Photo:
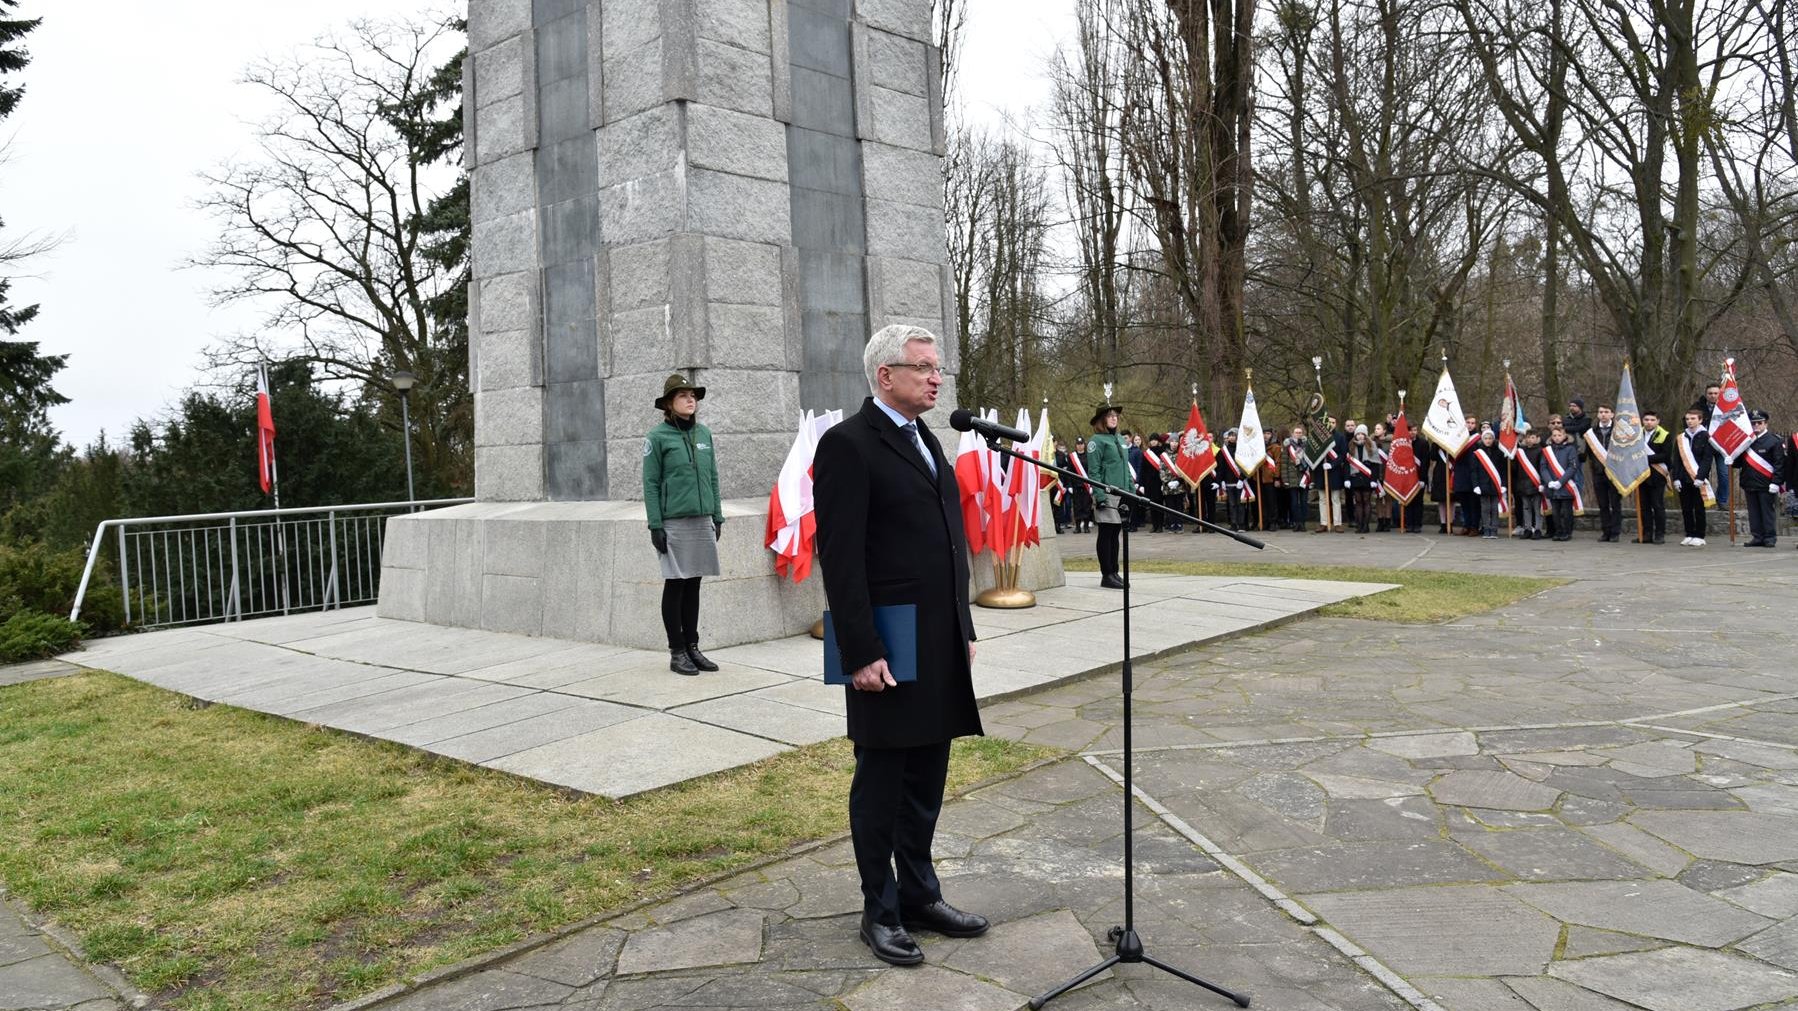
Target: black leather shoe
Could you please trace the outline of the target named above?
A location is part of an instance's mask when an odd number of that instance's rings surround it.
[[[718,665],[707,658],[700,650],[697,644],[691,644],[686,647],[685,652],[690,661],[699,671],[714,672],[719,670]]]
[[[1102,588],[1113,589],[1121,589],[1125,588],[1125,584],[1121,578],[1115,575],[1107,575],[1102,578],[1100,585]]]
[[[924,959],[923,952],[904,928],[873,922],[864,913],[859,934],[860,938],[878,959],[894,966],[907,966],[920,964]]]
[[[988,930],[989,922],[985,917],[960,911],[940,900],[934,903],[918,908],[902,910],[901,917],[903,923],[908,930],[928,930],[948,937],[965,938],[980,936]]]
[[[688,655],[687,651],[683,649],[670,649],[670,670],[678,675],[693,676],[698,674],[699,670]]]

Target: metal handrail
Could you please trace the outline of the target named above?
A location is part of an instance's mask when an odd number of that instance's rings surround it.
[[[338,582],[337,556],[339,551],[337,521],[339,514],[444,507],[474,502],[473,498],[450,498],[430,500],[351,504],[320,507],[302,507],[108,519],[98,524],[89,550],[80,584],[69,616],[71,621],[77,620],[108,528],[117,530],[121,584],[125,602],[127,623],[130,616],[130,584],[127,572],[126,541],[128,528],[221,520],[229,522],[229,601],[222,620],[242,620],[244,614],[238,594],[240,581],[238,542],[238,519],[276,520],[276,527],[286,527],[278,521],[284,517],[323,516],[329,540],[330,571],[319,580],[323,585],[313,587],[323,607],[344,605]],[[282,571],[278,588],[283,613],[290,609],[287,596],[289,572]],[[284,557],[287,531],[281,530],[281,544],[275,550],[276,557]],[[170,624],[183,624],[206,619],[183,618]],[[151,569],[155,572],[155,548],[152,544]]]

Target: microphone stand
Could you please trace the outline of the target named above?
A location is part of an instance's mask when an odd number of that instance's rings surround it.
[[[1121,565],[1123,580],[1123,658],[1121,672],[1123,710],[1124,846],[1124,923],[1111,929],[1108,936],[1115,944],[1115,951],[1104,960],[1029,1002],[1031,1009],[1041,1009],[1051,1001],[1119,963],[1145,963],[1231,1000],[1240,1007],[1249,1007],[1250,998],[1168,964],[1147,953],[1134,926],[1133,773],[1132,703],[1133,677],[1130,644],[1129,534],[1127,522],[1122,530]],[[986,435],[987,447],[1004,457],[1023,462],[1132,502],[1190,521],[1257,549],[1265,548],[1264,542],[1148,500],[1144,497],[1001,446],[997,437]]]

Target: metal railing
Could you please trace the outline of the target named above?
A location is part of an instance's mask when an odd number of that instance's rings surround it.
[[[391,516],[418,510],[468,503],[474,499],[458,498],[411,502],[392,502],[103,520],[96,529],[69,620],[77,620],[97,561],[109,540],[116,545],[119,581],[126,624],[145,628],[210,623],[372,603],[378,596],[385,521]]]

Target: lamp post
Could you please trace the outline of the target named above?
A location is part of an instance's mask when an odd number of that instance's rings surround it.
[[[390,374],[391,384],[401,393],[402,407],[402,432],[405,455],[405,462],[408,491],[408,502],[415,501],[412,460],[410,443],[409,402],[409,391],[416,384],[417,378],[414,373],[406,370],[398,370]]]

